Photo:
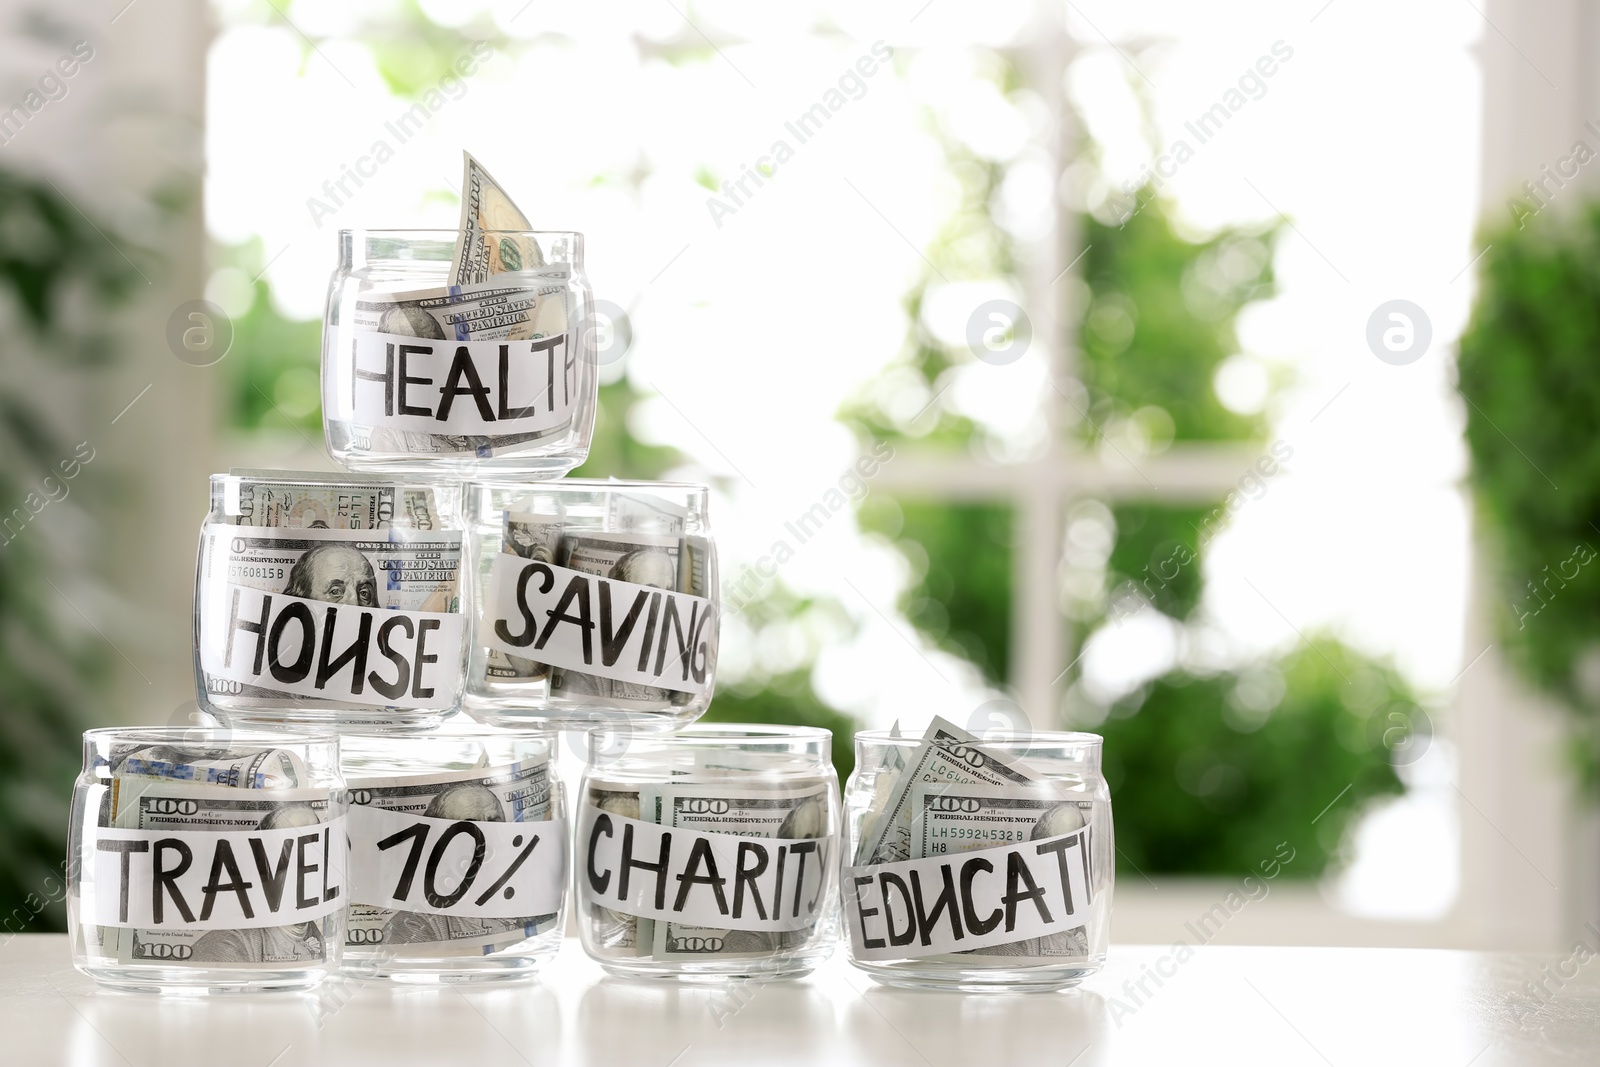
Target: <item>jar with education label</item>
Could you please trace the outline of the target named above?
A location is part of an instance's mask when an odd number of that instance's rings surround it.
[[[847,837],[841,883],[843,918],[852,964],[887,984],[987,991],[1057,989],[1074,984],[1103,967],[1108,945],[1115,856],[1109,792],[1100,768],[1102,738],[1091,734],[1023,730],[999,739],[977,737],[938,718],[922,736],[869,730],[856,734],[856,764],[846,789]]]

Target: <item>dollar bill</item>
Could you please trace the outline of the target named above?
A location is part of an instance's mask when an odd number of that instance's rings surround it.
[[[592,949],[599,955],[609,957],[636,957],[641,955],[641,946],[653,945],[655,920],[621,913],[597,904],[587,904]],[[585,798],[586,803],[612,815],[640,820],[641,793],[639,788],[608,784],[590,780]]]
[[[685,539],[668,535],[599,533],[586,531],[563,538],[560,565],[581,572],[660,589],[683,590],[683,574],[680,564],[684,556]],[[577,702],[599,704],[629,710],[661,710],[677,703],[671,690],[564,669],[553,670],[550,695]]]
[[[833,783],[820,779],[763,789],[735,788],[715,782],[643,788],[643,821],[679,828],[751,838],[809,839],[826,837],[828,829],[828,793]],[[802,944],[812,936],[813,928],[779,932],[713,929],[665,920],[654,921],[648,954],[657,959],[670,959],[767,955]],[[695,802],[712,799],[728,802],[727,810],[708,815],[709,805]]]
[[[397,812],[434,818],[486,822],[538,822],[551,818],[552,790],[547,759],[488,769],[477,768],[431,775],[348,779],[352,802]],[[400,955],[443,956],[491,954],[553,929],[557,914],[510,918],[460,916],[393,910],[352,901],[348,911],[346,945],[366,949],[378,944]]]
[[[240,526],[212,532],[201,543],[198,620],[208,630],[198,635],[206,648],[221,648],[226,639],[216,634],[227,626],[230,585],[327,603],[391,610],[451,613],[460,612],[459,582],[462,542],[460,533],[394,532],[369,538],[318,533],[310,528],[298,534],[270,528]],[[202,680],[208,693],[251,698],[282,698],[291,707],[320,699],[214,676],[202,669]]]
[[[525,270],[543,265],[543,255],[536,242],[515,232],[532,230],[529,220],[476,158],[463,151],[462,205],[456,243],[452,254],[451,285],[462,286],[486,282],[491,275]]]
[[[885,801],[880,813],[864,824],[856,859],[857,865],[896,862],[913,858],[914,790],[921,784],[1008,786],[1025,785],[1038,780],[1034,775],[987,749],[977,737],[941,718],[936,717],[918,748],[908,759],[905,769],[884,790]]]
[[[340,529],[345,530],[404,528],[435,531],[442,528],[440,506],[433,490],[425,487],[404,487],[354,476],[332,474],[320,477],[318,484],[299,484],[281,481],[281,472],[234,469],[229,473],[240,479],[237,501],[228,501],[226,523],[239,526]]]
[[[916,784],[912,789],[915,835],[912,858],[967,852],[1069,834],[1091,823],[1094,801],[1073,799],[1052,782],[1037,782],[1027,786],[997,786],[985,784]],[[1082,956],[1087,954],[1087,934],[1083,927],[964,952],[961,956]]]
[[[452,456],[470,455],[479,458],[489,458],[513,452],[522,445],[566,430],[567,423],[547,430],[522,432],[491,436],[481,435],[440,434],[387,427],[368,427],[341,420],[329,419],[327,424],[331,447],[337,451],[350,451]]]
[[[570,267],[562,267],[497,275],[492,279],[469,285],[389,292],[368,290],[354,301],[347,324],[357,330],[445,341],[484,340],[530,340],[567,333],[571,310]]]
[[[524,513],[506,512],[503,519],[502,551],[526,559],[554,565],[561,553],[562,521],[561,516],[546,516]],[[484,676],[489,683],[513,681],[521,683],[547,678],[550,667],[540,662],[508,654],[496,649],[488,649]]]
[[[299,755],[287,749],[261,749],[236,752],[223,748],[200,748],[181,746],[160,745],[130,747],[125,753],[114,752],[109,767],[114,776],[129,778],[148,778],[251,789],[282,789],[300,785],[305,779],[305,766]]]
[[[152,778],[113,775],[101,816],[101,826],[150,830],[201,830],[213,832],[280,829],[321,824],[337,813],[325,789],[276,790],[270,798],[257,791]],[[289,964],[319,963],[329,959],[338,921],[338,912],[321,919],[277,927],[199,930],[100,927],[102,950],[124,964],[157,962],[180,964],[267,968]],[[173,798],[193,803],[171,804]]]

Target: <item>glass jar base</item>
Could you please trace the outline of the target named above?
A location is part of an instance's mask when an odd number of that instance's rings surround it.
[[[353,977],[411,985],[446,985],[520,982],[533,978],[550,958],[551,954],[498,958],[474,958],[468,964],[440,960],[394,961],[370,968],[358,960],[346,960],[346,973]]]
[[[767,981],[792,980],[802,978],[814,971],[822,960],[818,958],[774,960],[755,959],[718,961],[637,961],[596,959],[603,970],[611,976],[630,980],[647,979],[685,983],[719,984],[742,980]]]
[[[612,726],[643,734],[670,734],[695,721],[705,712],[703,707],[664,706],[650,709],[549,699],[543,695],[544,685],[537,684],[514,688],[536,692],[483,695],[467,693],[463,701],[463,710],[471,718],[486,725],[503,729],[517,729],[537,725],[557,729],[585,731]]]
[[[173,996],[239,995],[274,992],[302,992],[315,988],[335,973],[331,968],[271,970],[249,970],[133,967],[79,963],[76,968],[104,988],[124,992]]]
[[[1100,964],[1081,964],[1024,968],[935,968],[927,966],[884,965],[852,960],[851,964],[881,984],[897,988],[970,993],[1050,993],[1072,988],[1100,969]]]
[[[422,712],[361,705],[305,704],[287,707],[278,702],[268,705],[224,703],[212,699],[201,702],[203,709],[226,727],[291,727],[330,730],[356,730],[379,733],[424,733],[435,729],[456,713],[454,709]]]

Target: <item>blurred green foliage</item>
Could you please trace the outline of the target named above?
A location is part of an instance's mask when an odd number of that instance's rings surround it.
[[[1012,580],[1013,512],[1009,506],[984,503],[958,504],[869,496],[858,511],[860,529],[889,538],[911,562],[915,577],[897,606],[919,631],[943,649],[976,664],[991,685],[1004,686],[1010,666],[1011,628],[1009,595],[996,596],[995,590],[1009,591]]]
[[[1230,229],[1197,244],[1175,232],[1163,202],[1148,188],[1139,193],[1144,207],[1119,226],[1084,217],[1082,274],[1091,296],[1079,326],[1077,373],[1088,392],[1091,418],[1078,426],[1087,444],[1113,421],[1134,417],[1156,451],[1170,441],[1249,441],[1262,435],[1262,420],[1230,411],[1221,405],[1211,384],[1219,363],[1239,350],[1233,322],[1246,303],[1272,296],[1274,286],[1270,260],[1271,235]]]
[[[5,693],[5,714],[0,716],[0,856],[0,927],[9,932],[65,929],[62,881],[69,799],[79,763],[81,731],[93,724],[84,710],[98,704],[111,650],[57,624],[74,611],[58,591],[67,570],[84,562],[62,558],[60,544],[35,524],[35,515],[58,530],[67,513],[80,509],[83,493],[58,494],[84,484],[63,481],[60,464],[74,456],[76,442],[64,438],[49,424],[25,386],[45,361],[82,370],[102,366],[115,352],[101,325],[105,308],[123,299],[139,277],[102,231],[48,183],[0,171],[0,299],[12,307],[17,330],[7,342],[8,384],[0,384],[0,546],[0,691]],[[93,467],[76,473],[84,482],[94,479]]]
[[[1523,228],[1508,227],[1486,234],[1479,297],[1459,346],[1459,388],[1466,401],[1466,437],[1472,460],[1472,484],[1497,573],[1499,632],[1514,661],[1530,681],[1559,700],[1569,710],[1571,759],[1590,794],[1600,792],[1600,563],[1593,562],[1600,544],[1600,438],[1594,431],[1600,412],[1600,203],[1566,215],[1541,214]]]
[[[1200,559],[1201,525],[1213,509],[1194,507],[1179,507],[1129,502],[1112,507],[1115,535],[1105,584],[1114,597],[1119,590],[1134,595],[1171,618],[1186,619],[1198,605],[1202,587]]]
[[[1303,878],[1327,869],[1361,808],[1375,797],[1402,792],[1382,742],[1389,708],[1411,709],[1409,690],[1396,674],[1329,640],[1299,646],[1280,661],[1198,678],[1181,670],[1170,672],[1115,704],[1097,731],[1105,738],[1104,764],[1116,816],[1116,845],[1123,862],[1143,873],[1243,875],[1286,840],[1297,852],[1287,875]]]

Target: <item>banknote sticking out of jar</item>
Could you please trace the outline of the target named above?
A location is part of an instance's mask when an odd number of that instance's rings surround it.
[[[69,841],[68,918],[74,965],[101,984],[131,991],[200,993],[308,989],[339,970],[342,955],[347,887],[347,825],[337,740],[333,735],[284,730],[143,728],[91,730],[84,735],[83,769],[74,786]]]
[[[840,814],[837,777],[831,762],[831,732],[817,728],[697,724],[673,735],[622,734],[615,730],[594,730],[579,793],[574,855],[578,931],[585,951],[611,974],[687,979],[784,978],[805,975],[832,952],[837,934],[837,879]]]
[[[472,482],[465,486],[469,552],[475,579],[470,585],[473,630],[464,701],[469,714],[486,723],[510,727],[536,720],[579,730],[626,721],[634,731],[669,730],[694,720],[708,708],[714,688],[720,601],[715,544],[708,518],[708,488],[693,484],[568,479],[549,483]]]
[[[475,218],[471,235],[449,230],[342,230],[339,235],[339,261],[332,278],[323,331],[321,368],[325,438],[332,458],[351,469],[465,478],[501,475],[556,479],[583,462],[588,454],[597,405],[599,364],[609,353],[597,351],[595,338],[607,332],[585,276],[583,234],[530,230],[518,211],[513,219]],[[469,183],[487,176],[469,171]],[[463,247],[488,253],[471,257]]]
[[[211,478],[211,510],[201,530],[195,597],[196,679],[200,706],[224,723],[412,729],[429,729],[461,708],[468,625],[462,610],[463,533],[459,486],[356,475],[238,469]]]
[[[981,739],[940,718],[920,737],[879,730],[856,733],[856,764],[846,788],[847,832],[841,882],[843,920],[852,964],[883,983],[980,991],[1052,990],[1074,985],[1103,966],[1107,952],[1114,873],[1114,846],[1108,786],[1101,773],[1101,737],[1090,734],[1018,730],[1002,739]]]

